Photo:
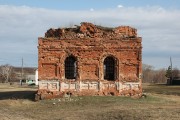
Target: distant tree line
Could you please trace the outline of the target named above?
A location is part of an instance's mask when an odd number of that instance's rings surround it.
[[[161,69],[155,70],[153,66],[145,64],[144,63],[142,68],[143,74],[143,83],[167,83],[167,79],[171,77],[180,77],[180,70],[177,68],[170,69],[172,68],[170,67],[169,67],[166,69]]]
[[[0,82],[4,83],[11,82],[19,82],[19,80],[27,78],[26,77],[26,75],[32,74],[36,74],[35,73],[36,68],[32,67],[24,67],[23,70],[23,74],[22,72],[22,68],[20,67],[15,67],[11,65],[7,64],[3,65],[0,65]]]

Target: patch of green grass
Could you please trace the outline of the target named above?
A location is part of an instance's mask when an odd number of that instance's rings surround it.
[[[32,101],[26,97],[25,99],[9,100],[10,99],[4,100],[0,100],[0,115],[1,119],[5,119],[16,120],[22,119],[23,120],[29,119],[34,120],[50,120],[48,119],[57,120],[167,120],[171,120],[169,119],[177,120],[179,119],[180,109],[180,97],[174,94],[179,93],[179,87],[174,86],[154,85],[143,85],[143,88],[147,94],[147,98],[134,99],[130,97],[105,96],[85,96],[81,97],[61,98],[49,100],[44,100],[37,102]],[[23,92],[17,92],[24,96],[28,93]],[[16,88],[15,91],[19,91],[19,88]],[[29,87],[27,90],[29,91]]]
[[[168,100],[153,96],[147,96],[146,98],[134,99],[130,97],[126,97],[110,96],[85,96],[81,97],[73,97],[69,98],[72,100],[65,99],[67,100],[63,100],[64,98],[59,99],[45,100],[40,101],[40,104],[45,105],[51,105],[56,107],[60,106],[60,109],[70,109],[93,108],[102,107],[104,108],[114,106],[132,106],[150,104],[164,104],[169,101]]]
[[[175,95],[180,96],[180,86],[170,86],[163,84],[143,84],[143,88],[144,92],[151,93],[161,94],[168,95]]]

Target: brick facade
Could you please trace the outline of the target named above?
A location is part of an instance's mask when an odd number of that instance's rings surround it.
[[[141,82],[142,83],[141,77],[142,71],[142,38],[137,36],[137,30],[128,26],[122,26],[114,28],[110,28],[94,25],[90,23],[83,22],[80,26],[77,26],[73,28],[66,28],[50,29],[45,33],[45,37],[43,39],[42,37],[38,38],[38,61],[39,83],[39,89],[37,94],[42,98],[39,99],[49,98],[59,96],[66,94],[79,95],[114,95],[118,96],[123,95],[140,95],[142,92]]]

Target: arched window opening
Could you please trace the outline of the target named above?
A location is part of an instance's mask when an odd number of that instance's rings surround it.
[[[115,61],[113,57],[107,57],[106,59],[105,57],[104,64],[104,79],[109,80],[115,80]]]
[[[72,56],[70,56],[66,58],[65,63],[65,78],[68,79],[75,79],[76,77],[76,59]]]

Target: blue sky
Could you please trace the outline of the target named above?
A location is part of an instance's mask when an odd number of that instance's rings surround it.
[[[137,28],[139,37],[140,35],[143,39],[143,63],[151,65],[158,69],[159,68],[167,68],[169,64],[169,59],[171,55],[173,62],[173,66],[180,68],[180,42],[179,38],[180,34],[180,0],[0,0],[0,42],[1,40],[0,49],[0,65],[5,64],[10,64],[16,66],[21,66],[21,62],[22,56],[24,60],[25,66],[33,66],[37,67],[37,41],[38,37],[43,37],[45,32],[51,27],[55,28],[60,27],[69,27],[74,24],[78,24],[84,21],[91,22],[100,25],[112,27],[116,27],[122,25],[128,25]]]
[[[70,10],[86,10],[91,8],[98,9],[102,9],[113,8],[120,4],[124,5],[122,6],[134,7],[151,6],[159,6],[167,8],[179,8],[180,6],[180,1],[178,0],[0,0],[0,4],[5,5],[11,5],[22,6],[24,5],[32,7],[38,7],[52,9]]]

